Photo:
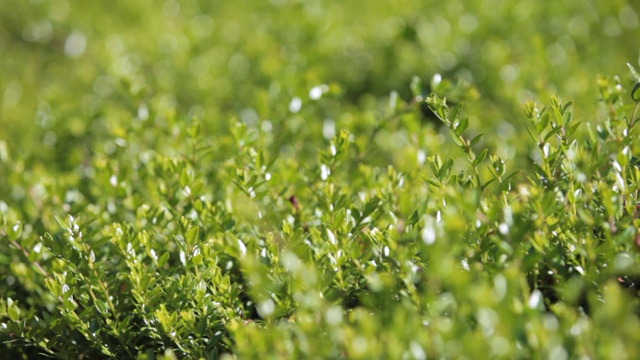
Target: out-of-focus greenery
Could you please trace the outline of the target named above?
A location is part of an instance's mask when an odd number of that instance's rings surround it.
[[[180,358],[476,358],[638,358],[640,257],[639,170],[638,107],[629,94],[640,79],[626,64],[638,65],[638,11],[626,1],[501,2],[331,1],[101,1],[33,0],[0,3],[0,354],[13,357],[176,359]]]

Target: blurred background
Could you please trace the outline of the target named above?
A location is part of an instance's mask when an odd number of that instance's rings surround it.
[[[485,145],[494,147],[506,159],[515,159],[522,143],[525,101],[547,102],[552,93],[574,101],[576,115],[587,121],[599,120],[597,77],[620,75],[623,85],[633,82],[625,63],[638,64],[638,10],[627,1],[498,2],[492,1],[355,1],[287,0],[255,1],[126,1],[92,2],[61,0],[31,0],[16,2],[0,2],[0,149],[25,163],[26,171],[41,166],[57,171],[73,171],[97,153],[113,154],[125,143],[162,151],[176,122],[200,118],[206,135],[228,134],[228,119],[235,117],[266,134],[266,146],[274,146],[283,154],[309,154],[343,128],[357,134],[388,117],[390,94],[395,91],[398,99],[409,102],[413,96],[410,84],[418,78],[423,82],[418,91],[425,95],[435,89],[455,102],[464,101],[466,116],[471,117],[470,133],[485,132]],[[416,128],[426,126],[435,137],[417,140],[428,154],[438,150],[445,137],[438,137],[438,124],[425,113],[419,120],[406,120],[379,133],[376,159],[381,163],[398,163]],[[294,133],[303,144],[285,143]]]

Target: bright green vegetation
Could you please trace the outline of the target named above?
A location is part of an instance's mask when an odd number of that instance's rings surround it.
[[[390,359],[463,358],[640,359],[640,244],[638,107],[631,95],[637,82],[639,14],[625,1],[498,2],[492,1],[302,1],[102,1],[0,1],[0,353],[8,358],[265,359]]]

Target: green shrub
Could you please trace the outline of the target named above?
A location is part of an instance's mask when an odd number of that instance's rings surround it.
[[[150,2],[74,3],[59,1],[0,5],[0,51],[10,55],[0,60],[2,134],[0,144],[0,349],[7,356],[27,358],[356,358],[530,358],[638,358],[640,255],[638,192],[640,178],[637,87],[640,77],[631,65],[631,77],[595,77],[595,73],[621,73],[636,49],[631,33],[639,24],[631,4],[570,1],[561,4],[524,3],[496,6],[453,1],[440,4],[386,3],[291,1],[214,3],[165,1],[161,8]]]

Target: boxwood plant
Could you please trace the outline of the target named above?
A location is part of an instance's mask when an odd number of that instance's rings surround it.
[[[572,117],[571,103],[554,96],[544,108],[529,102],[522,117],[529,134],[533,160],[526,164],[509,163],[480,145],[481,135],[469,134],[461,105],[451,107],[435,94],[424,99],[459,150],[426,156],[419,143],[434,136],[431,129],[409,140],[410,164],[402,171],[393,166],[373,165],[370,134],[403,126],[401,121],[415,120],[420,110],[415,104],[413,113],[399,112],[359,136],[342,129],[310,163],[295,156],[280,160],[272,149],[271,137],[238,121],[230,124],[231,136],[218,138],[199,133],[199,120],[177,121],[172,135],[180,145],[171,155],[137,148],[136,129],[129,129],[117,157],[94,156],[81,189],[74,192],[53,182],[34,192],[69,209],[69,215],[55,218],[58,230],[37,235],[22,220],[24,210],[3,203],[1,230],[9,263],[0,307],[3,347],[13,353],[59,357],[212,358],[235,356],[242,358],[413,358],[470,356],[482,353],[492,357],[527,357],[534,354],[549,358],[638,356],[638,227],[637,193],[640,170],[635,164],[637,108],[617,79],[599,79],[598,86],[610,116],[600,125]],[[6,153],[1,164],[8,173],[17,173],[21,164]],[[579,139],[578,128],[587,128]]]
[[[12,55],[0,61],[1,108],[0,161],[0,355],[11,359],[384,359],[471,358],[640,359],[640,212],[639,73],[629,64],[630,76],[595,76],[605,65],[622,69],[629,53],[625,34],[639,26],[635,10],[626,3],[511,4],[490,8],[453,1],[427,7],[410,1],[330,4],[318,1],[224,2],[166,1],[161,5],[115,1],[111,9],[118,17],[106,18],[102,4],[73,4],[62,0],[22,4],[9,16],[8,5],[0,4],[0,53]],[[590,54],[589,42],[611,46],[611,54]],[[20,79],[9,70],[21,62],[25,65]],[[360,14],[362,23],[354,24],[348,15]]]

